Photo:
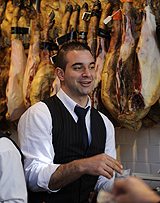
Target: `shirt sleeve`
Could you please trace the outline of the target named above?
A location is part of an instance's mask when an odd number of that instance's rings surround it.
[[[105,152],[106,154],[114,158],[116,158],[116,154],[115,141],[115,132],[113,124],[111,122],[105,115],[101,114],[102,117],[104,121],[106,129],[106,137]],[[97,183],[95,187],[95,190],[98,191],[101,189],[102,189],[106,191],[110,191],[112,188],[114,181],[115,176],[114,174],[113,178],[109,179],[103,176],[99,176]]]
[[[52,119],[48,108],[44,102],[39,102],[29,108],[21,117],[18,124],[18,136],[21,150],[25,158],[24,161],[24,167],[26,180],[29,187],[32,191],[40,191],[47,190],[51,192],[48,187],[48,184],[51,176],[55,171],[59,165],[53,163],[54,155],[54,150],[52,144]]]
[[[26,185],[23,168],[21,160],[21,156],[19,152],[12,142],[7,138],[1,138],[0,141],[0,202],[8,203],[12,202],[13,203],[27,203],[27,192]]]

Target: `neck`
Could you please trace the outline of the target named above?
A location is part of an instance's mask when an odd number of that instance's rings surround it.
[[[88,102],[88,95],[80,95],[82,96],[73,94],[71,92],[65,91],[67,90],[61,87],[64,92],[74,101],[79,105],[84,108],[85,108]]]
[[[73,99],[77,104],[84,108],[85,108],[88,102],[88,97],[84,98],[79,98],[78,100],[74,99],[76,100]]]

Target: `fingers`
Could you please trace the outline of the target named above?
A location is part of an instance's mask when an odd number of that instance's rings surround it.
[[[114,173],[113,169],[112,169],[108,167],[104,167],[101,173],[101,175],[109,179],[111,179],[113,177],[113,173]]]
[[[117,171],[118,173],[122,173],[123,166],[115,159],[109,156],[104,153],[102,154],[96,155],[92,157],[87,158],[80,161],[81,163],[83,173],[88,174],[96,175],[100,175],[104,176],[109,179],[111,179],[113,177],[114,171]]]
[[[115,171],[121,174],[122,172],[123,166],[115,159],[109,156],[110,155],[103,154],[104,158],[103,160],[105,165],[105,168],[104,168],[113,178],[113,172]]]
[[[97,160],[97,164],[96,162],[95,166],[94,170],[95,168],[95,172],[97,175],[101,175],[108,178],[109,179],[113,177],[114,170],[105,163],[104,159],[100,160]]]
[[[112,158],[113,157],[107,156],[105,163],[105,164],[113,170],[121,174],[122,172],[123,167],[117,160]]]
[[[114,171],[117,171],[118,173],[122,173],[123,166],[115,159],[105,154],[102,154],[98,155],[94,157],[97,162],[98,169],[97,167],[97,170],[101,173],[98,175],[102,175],[110,179],[111,178],[113,177]]]

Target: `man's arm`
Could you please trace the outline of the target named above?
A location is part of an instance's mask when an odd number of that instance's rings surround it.
[[[76,180],[83,175],[86,174],[98,176],[101,175],[108,178],[109,179],[113,177],[114,170],[120,173],[121,173],[122,169],[122,166],[118,161],[111,157],[105,154],[100,154],[95,156],[83,159],[73,161],[69,163],[60,165],[57,169],[52,175],[49,182],[49,187],[51,190],[55,190],[59,189],[72,182]]]
[[[24,168],[26,180],[28,184],[29,189],[33,191],[47,190],[49,191],[48,185],[50,178],[52,174],[57,168],[60,164],[54,164],[53,162],[54,156],[54,152],[52,142],[52,121],[50,113],[46,105],[42,102],[39,102],[29,108],[21,117],[18,124],[18,136],[21,150],[24,156]]]

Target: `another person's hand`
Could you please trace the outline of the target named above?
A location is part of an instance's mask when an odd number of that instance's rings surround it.
[[[129,178],[116,180],[113,189],[113,194],[117,203],[156,203],[160,202],[160,197],[146,184],[141,180],[135,177],[127,177]]]

